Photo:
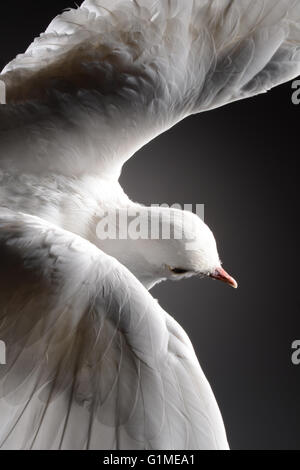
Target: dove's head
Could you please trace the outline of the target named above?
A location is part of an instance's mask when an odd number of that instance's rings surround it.
[[[179,234],[179,237],[171,235],[168,246],[165,250],[167,261],[166,265],[169,272],[167,278],[175,280],[196,275],[203,277],[209,277],[220,280],[225,282],[233,287],[237,287],[236,281],[230,276],[226,272],[222,267],[217,248],[215,237],[210,229],[201,218],[189,211],[182,211],[172,210],[173,225],[171,224],[175,234]]]
[[[237,283],[221,266],[215,239],[213,233],[201,218],[191,212],[174,209],[158,207],[147,208],[139,206],[138,215],[128,223],[126,239],[113,241],[106,240],[105,245],[101,246],[103,250],[115,257],[131,271],[148,289],[157,283],[166,280],[179,280],[190,276],[208,277],[226,282],[233,287],[237,287]]]

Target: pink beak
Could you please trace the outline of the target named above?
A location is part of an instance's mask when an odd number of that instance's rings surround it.
[[[216,268],[215,272],[209,275],[214,279],[216,279],[224,282],[228,284],[234,288],[237,288],[238,286],[238,285],[234,278],[233,278],[221,267],[217,268]]]

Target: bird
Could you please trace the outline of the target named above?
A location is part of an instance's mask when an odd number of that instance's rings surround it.
[[[0,108],[0,339],[6,347],[6,364],[0,366],[0,449],[153,450],[228,450],[229,446],[223,419],[212,390],[201,368],[188,335],[173,317],[164,310],[150,292],[153,285],[166,280],[178,280],[193,276],[215,278],[235,288],[238,282],[222,268],[214,235],[208,226],[196,214],[173,208],[144,206],[130,200],[119,183],[122,166],[143,146],[188,116],[217,108],[267,91],[298,76],[300,71],[300,0],[85,0],[80,6],[66,10],[55,18],[37,39],[2,70],[0,80],[5,88],[6,102]],[[120,230],[123,215],[141,227],[152,221],[161,229],[168,222],[171,237],[130,237],[128,225],[123,238],[102,236],[104,218]]]

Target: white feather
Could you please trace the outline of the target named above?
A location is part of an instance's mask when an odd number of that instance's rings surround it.
[[[146,143],[188,115],[215,107],[263,92],[298,75],[300,70],[300,0],[177,0],[165,1],[145,0],[95,1],[83,2],[81,8],[67,11],[53,20],[46,31],[32,43],[25,54],[20,55],[5,67],[0,77],[7,85],[7,106],[1,108],[0,128],[5,129],[5,134],[1,140],[1,152],[2,166],[36,172],[55,172],[75,176],[88,172],[117,179],[124,162]]]

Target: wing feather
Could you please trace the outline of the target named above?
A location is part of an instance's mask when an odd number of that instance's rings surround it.
[[[201,370],[189,339],[178,324],[167,314],[127,269],[83,239],[32,216],[0,209],[0,254],[2,262],[0,268],[0,337],[7,346],[7,364],[0,367],[0,449],[215,449],[228,447],[222,419],[212,392]]]
[[[263,92],[298,75],[300,68],[300,0],[172,0],[168,1],[146,0],[103,0],[86,0],[79,9],[68,10],[54,19],[45,32],[31,44],[25,54],[19,56],[6,66],[0,78],[6,83],[8,105],[1,108],[0,118],[2,166],[11,165],[34,172],[50,170],[73,175],[89,172],[113,178],[119,177],[122,166],[138,149],[188,115],[210,109]],[[18,150],[18,137],[21,143]]]

